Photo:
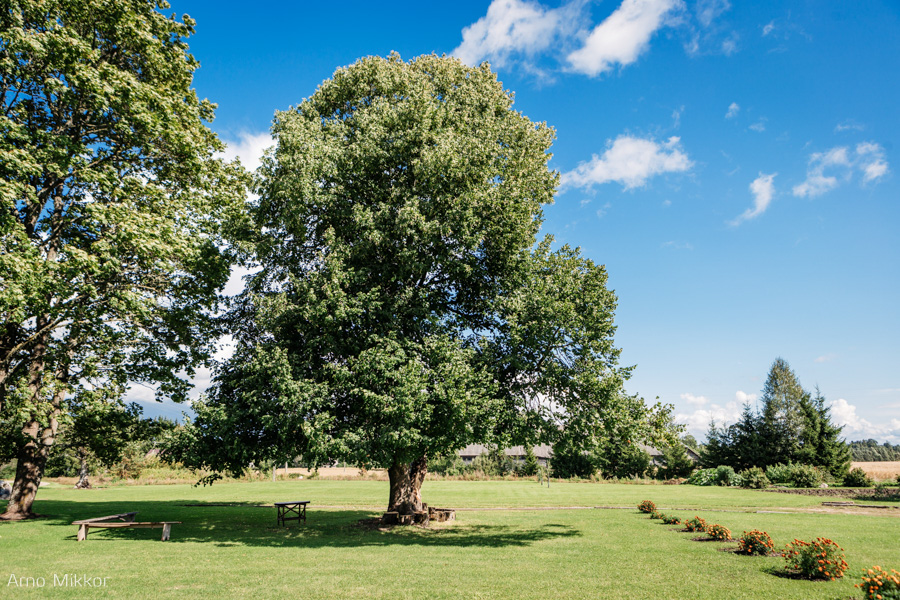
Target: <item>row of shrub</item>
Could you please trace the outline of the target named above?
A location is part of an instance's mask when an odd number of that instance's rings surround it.
[[[837,483],[825,470],[810,465],[791,463],[785,464],[781,463],[769,466],[765,471],[759,467],[753,467],[737,473],[731,466],[721,466],[711,469],[700,469],[693,472],[687,483],[701,486],[716,485],[741,487],[755,489],[763,489],[773,484],[790,485],[800,488],[815,488],[824,483],[832,484]],[[861,488],[874,486],[874,480],[862,469],[857,467],[850,471],[841,482],[845,487]],[[900,483],[900,475],[897,482]]]
[[[780,554],[786,561],[786,569],[806,578],[813,579],[835,580],[843,577],[848,567],[842,548],[832,540],[820,537],[810,542],[797,539],[788,544]],[[861,583],[855,585],[864,591],[866,600],[900,600],[900,572],[891,569],[890,573],[878,566],[864,570]],[[765,531],[752,530],[743,532],[738,541],[738,552],[747,555],[769,556],[773,554],[774,544],[771,538]],[[684,521],[685,531],[704,532],[712,539],[723,541],[732,540],[730,529],[718,524],[709,524],[699,516]],[[668,524],[680,524],[680,518],[659,512],[652,501],[644,500],[637,506],[640,511],[649,514],[651,519],[659,519]]]

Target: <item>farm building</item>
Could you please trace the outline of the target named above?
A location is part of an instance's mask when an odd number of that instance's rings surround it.
[[[475,458],[483,454],[489,454],[491,450],[489,447],[479,444],[470,444],[457,453],[463,461],[468,464],[475,460]],[[548,462],[552,455],[552,447],[545,444],[533,446],[533,452],[538,462],[542,466],[547,466]],[[503,451],[506,456],[517,462],[524,462],[526,457],[525,446],[513,446]]]

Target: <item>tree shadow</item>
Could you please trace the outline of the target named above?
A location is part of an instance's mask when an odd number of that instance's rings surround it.
[[[41,513],[49,516],[41,520],[51,526],[60,528],[66,539],[76,540],[77,527],[72,521],[134,511],[138,511],[136,521],[182,521],[172,527],[169,543],[207,543],[222,547],[243,546],[316,548],[321,547],[342,548],[384,546],[503,547],[527,546],[548,539],[582,536],[580,531],[568,525],[553,523],[535,523],[522,526],[499,524],[469,523],[464,519],[428,527],[399,526],[388,529],[375,529],[358,526],[361,520],[380,516],[380,513],[362,510],[316,510],[313,504],[309,505],[306,524],[276,525],[276,508],[252,502],[200,503],[190,499],[173,501],[98,502],[43,501],[40,507]],[[93,529],[84,543],[99,543],[123,540],[160,540],[161,529]]]

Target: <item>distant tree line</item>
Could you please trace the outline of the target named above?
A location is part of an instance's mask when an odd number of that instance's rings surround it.
[[[841,427],[834,425],[831,421],[829,408],[825,406],[825,399],[817,387],[814,395],[804,389],[786,361],[780,358],[774,361],[763,389],[759,410],[746,403],[739,421],[729,427],[719,427],[713,422],[707,435],[707,442],[701,455],[704,466],[711,467],[727,465],[739,471],[753,467],[765,468],[778,464],[798,463],[820,467],[836,478],[842,478],[848,473],[851,460],[850,448],[840,437]]]
[[[886,461],[900,461],[900,445],[892,445],[887,442],[880,444],[875,439],[866,439],[868,440],[853,441],[849,443],[853,461],[865,462]]]

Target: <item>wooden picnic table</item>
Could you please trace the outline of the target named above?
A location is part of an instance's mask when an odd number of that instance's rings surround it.
[[[135,518],[136,512],[118,514],[76,521],[72,523],[79,526],[77,537],[77,541],[86,541],[87,536],[90,528],[163,528],[161,540],[166,541],[170,539],[171,525],[182,523],[175,521],[151,522],[135,522]]]
[[[274,503],[278,511],[277,516],[277,525],[285,526],[285,521],[293,520],[306,522],[306,508],[310,501],[293,501],[291,502],[278,502]]]

